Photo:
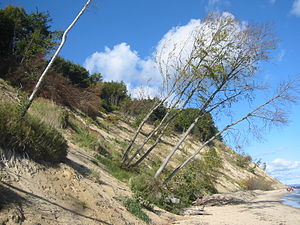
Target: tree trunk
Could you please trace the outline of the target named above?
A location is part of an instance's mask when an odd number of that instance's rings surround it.
[[[290,85],[286,85],[278,94],[264,103],[253,110],[245,116],[228,125],[207,141],[199,147],[197,151],[193,153],[190,157],[174,170],[172,172],[165,180],[163,183],[165,184],[171,180],[179,170],[185,167],[190,161],[194,159],[196,155],[200,153],[202,149],[219,136],[230,128],[252,116],[258,116],[254,114],[259,111],[261,109],[278,99],[282,98],[286,100],[291,101],[293,100],[286,98],[285,94],[291,87]],[[272,120],[272,118],[263,118],[265,119],[273,121],[281,121],[279,120]]]
[[[38,90],[39,90],[40,86],[43,81],[46,74],[50,68],[54,61],[57,56],[61,50],[65,43],[67,36],[68,33],[79,19],[86,9],[91,2],[93,0],[88,0],[83,7],[76,17],[63,34],[61,43],[60,44],[58,48],[52,57],[50,61],[42,74],[39,79],[32,93],[29,98],[27,103],[24,106],[23,110],[21,114],[21,118],[25,116],[25,115],[32,103],[35,97]]]
[[[179,97],[178,98],[172,106],[173,107],[170,107],[165,115],[157,127],[151,131],[151,132],[145,139],[143,143],[139,147],[136,151],[129,159],[126,163],[126,165],[129,165],[136,156],[141,152],[144,147],[157,131],[161,128],[165,121],[168,117],[174,108],[177,106],[185,92],[190,86],[193,82],[193,80],[191,80],[180,93]],[[193,89],[192,93],[189,96],[185,102],[182,107],[183,107],[188,103],[195,92],[199,86],[201,82],[202,81],[199,81],[197,87]],[[165,126],[168,126],[171,121],[171,120],[175,118],[173,115],[166,123],[167,125]],[[178,113],[174,113],[177,115],[178,115]],[[165,130],[164,127],[163,130]],[[153,149],[155,146],[152,148]],[[150,152],[147,154],[148,155]],[[162,132],[163,134],[163,131]]]

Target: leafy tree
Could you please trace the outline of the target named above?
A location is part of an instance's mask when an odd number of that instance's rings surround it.
[[[6,74],[19,64],[30,64],[31,60],[40,54],[45,55],[52,51],[57,44],[57,41],[59,32],[55,31],[51,31],[49,23],[51,20],[48,13],[38,12],[27,14],[22,7],[8,6],[5,8],[0,10],[0,34],[1,38],[0,47],[0,68],[1,76],[8,75]]]
[[[216,134],[217,133],[217,129],[215,126],[210,113],[204,113],[204,115],[197,123],[191,132],[191,134],[192,134],[198,137],[201,141],[205,141]],[[182,111],[175,119],[173,123],[174,123],[174,130],[177,132],[185,132],[190,126],[192,124],[199,114],[199,110],[194,108],[187,108]]]
[[[94,87],[98,84],[96,83],[102,82],[103,78],[102,74],[100,73],[95,73],[91,75],[90,75],[87,81],[87,82],[90,87]]]
[[[122,82],[116,82],[110,81],[112,82],[105,82],[103,85],[102,90],[101,97],[103,100],[103,105],[104,109],[110,112],[116,109],[118,109],[122,102],[127,96],[128,98],[126,85]]]
[[[89,86],[90,81],[89,72],[83,67],[70,61],[65,59],[62,57],[57,57],[53,63],[53,67],[56,72],[60,73],[64,76],[70,79],[73,84],[85,88]],[[95,77],[94,77],[95,79],[97,78]]]

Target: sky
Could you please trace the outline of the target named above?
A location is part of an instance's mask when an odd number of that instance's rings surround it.
[[[247,23],[268,23],[272,24],[276,39],[279,40],[277,48],[271,53],[272,57],[270,61],[261,65],[259,73],[272,84],[289,77],[294,77],[300,74],[299,64],[300,60],[300,0],[185,0],[153,0],[149,1],[133,0],[94,0],[92,5],[80,19],[68,36],[66,44],[62,50],[60,55],[87,68],[91,72],[101,72],[105,81],[124,81],[131,95],[137,97],[144,94],[152,96],[157,93],[156,86],[161,80],[161,75],[154,69],[155,65],[153,58],[156,50],[162,47],[162,42],[171,36],[180,42],[207,16],[210,11],[229,12],[236,18]],[[246,154],[250,154],[254,160],[260,159],[267,164],[267,172],[285,184],[300,184],[300,149],[299,145],[300,111],[300,105],[296,105],[290,108],[290,122],[287,126],[274,129],[264,135],[264,142],[249,138],[247,145],[243,146],[243,150]],[[64,30],[70,24],[85,2],[84,0],[0,0],[0,7],[3,8],[9,4],[24,7],[27,12],[40,11],[48,11],[52,19],[51,25],[53,30]],[[217,126],[223,126],[222,122],[217,122]]]

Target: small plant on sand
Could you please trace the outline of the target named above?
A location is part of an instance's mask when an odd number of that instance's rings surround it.
[[[115,161],[112,159],[104,157],[96,153],[95,158],[97,161],[93,164],[99,163],[103,164],[110,173],[111,175],[120,180],[126,182],[132,177],[135,175],[133,172],[128,171],[120,166],[119,161]]]
[[[80,200],[79,205],[82,209],[86,209],[87,207],[87,203],[83,201],[81,201]]]
[[[148,224],[151,222],[150,218],[148,216],[142,209],[142,207],[138,201],[132,198],[126,198],[123,200],[123,204],[128,211],[140,219]]]
[[[72,135],[72,139],[76,144],[77,142],[80,147],[90,148],[88,149],[96,150],[96,149],[98,146],[98,140],[96,136],[89,131],[89,128],[86,127],[74,118],[72,117],[70,117],[68,121],[68,125],[76,132],[75,135]]]

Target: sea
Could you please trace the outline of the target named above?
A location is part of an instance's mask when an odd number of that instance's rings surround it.
[[[292,192],[282,197],[282,198],[280,199],[284,201],[282,203],[293,207],[296,208],[300,208],[300,185],[296,185],[298,186],[292,186],[295,190]]]

